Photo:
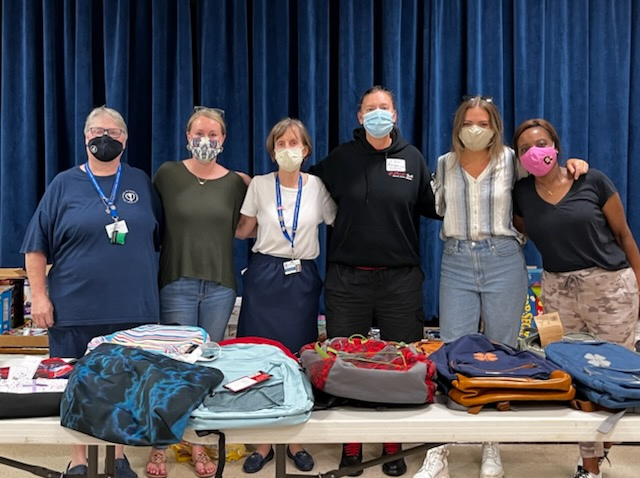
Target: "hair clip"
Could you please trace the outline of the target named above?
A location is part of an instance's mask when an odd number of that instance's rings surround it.
[[[489,96],[473,95],[464,95],[462,98],[464,102],[472,100],[476,98],[478,98],[483,101],[490,103],[494,102],[493,101],[493,97]]]
[[[214,112],[218,114],[224,119],[225,115],[225,111],[223,109],[215,107],[199,106],[194,106],[193,111],[194,113],[205,110],[203,111],[209,110]]]

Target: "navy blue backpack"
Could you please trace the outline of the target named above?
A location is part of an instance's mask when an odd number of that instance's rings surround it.
[[[438,374],[438,383],[447,394],[449,407],[466,409],[470,413],[478,413],[484,405],[493,404],[500,410],[509,410],[511,401],[568,401],[574,399],[575,393],[570,376],[549,361],[530,352],[517,350],[507,345],[491,341],[483,334],[469,334],[445,345],[429,356],[436,365]]]

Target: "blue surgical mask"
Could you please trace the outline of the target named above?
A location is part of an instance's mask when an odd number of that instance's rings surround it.
[[[392,112],[388,110],[376,109],[363,115],[363,126],[368,133],[375,138],[382,138],[390,133],[394,125]]]

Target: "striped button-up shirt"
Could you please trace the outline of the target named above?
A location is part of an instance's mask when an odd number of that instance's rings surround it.
[[[452,238],[462,240],[481,240],[499,236],[515,237],[520,243],[524,243],[524,238],[513,226],[512,190],[516,180],[527,175],[512,150],[505,146],[501,154],[491,159],[483,172],[476,178],[467,173],[462,167],[455,153],[451,152],[438,158],[434,187],[436,202],[436,212],[444,218],[440,234],[443,240]]]

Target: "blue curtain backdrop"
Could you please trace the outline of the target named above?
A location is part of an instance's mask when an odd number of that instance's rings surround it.
[[[584,158],[610,176],[619,190],[635,237],[640,240],[640,193],[631,180],[640,176],[640,135],[634,135],[634,126],[640,125],[640,28],[640,3],[633,0],[299,0],[3,0],[1,4],[0,149],[0,267],[23,266],[23,259],[18,251],[27,224],[46,186],[57,173],[85,161],[82,127],[86,116],[94,106],[106,104],[122,112],[131,130],[126,160],[153,175],[162,162],[186,158],[184,128],[195,104],[225,108],[229,136],[220,161],[230,168],[261,175],[273,168],[263,146],[270,127],[284,115],[299,117],[309,128],[314,148],[312,163],[319,161],[338,143],[350,139],[355,126],[357,103],[363,91],[374,84],[383,84],[396,93],[400,129],[409,141],[421,149],[432,170],[437,157],[449,149],[452,117],[464,93],[492,95],[504,116],[507,142],[518,122],[533,116],[546,117],[559,128],[564,155]],[[439,224],[423,219],[421,229],[422,267],[425,272],[425,305],[428,317],[436,315],[440,251]],[[248,244],[236,241],[237,270],[247,265]]]

